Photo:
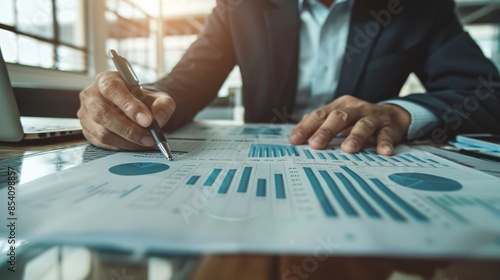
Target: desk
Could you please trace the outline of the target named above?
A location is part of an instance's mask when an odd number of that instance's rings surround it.
[[[324,260],[317,260],[313,256],[263,255],[214,255],[196,256],[162,255],[137,256],[130,252],[106,251],[94,248],[63,246],[38,246],[27,243],[18,247],[17,272],[8,272],[4,259],[5,251],[2,250],[0,269],[1,279],[41,279],[43,275],[47,279],[222,279],[444,279],[500,279],[500,261],[430,259],[409,259],[366,257],[330,257]],[[31,144],[27,145],[0,143],[0,172],[5,175],[5,168],[10,164],[24,170],[22,174],[30,174],[20,180],[32,180],[45,174],[69,168],[112,153],[95,147],[80,138],[53,143]],[[410,274],[417,278],[407,278]],[[6,183],[0,181],[0,187]],[[2,174],[1,180],[6,180]]]

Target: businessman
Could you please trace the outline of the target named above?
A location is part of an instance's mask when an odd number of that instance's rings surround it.
[[[297,123],[289,139],[292,144],[308,143],[315,149],[325,148],[333,137],[343,131],[347,136],[341,147],[346,152],[357,152],[370,139],[376,142],[378,154],[392,155],[396,144],[403,140],[425,137],[441,142],[460,133],[498,133],[500,129],[500,80],[498,70],[482,53],[477,45],[463,29],[455,14],[453,0],[337,0],[218,0],[217,6],[207,20],[205,29],[170,74],[144,90],[145,106],[131,95],[116,73],[108,72],[100,74],[92,85],[80,94],[81,107],[78,113],[87,139],[95,145],[109,149],[132,150],[145,149],[155,145],[146,128],[154,118],[167,130],[174,130],[191,121],[196,114],[216,98],[219,88],[235,65],[240,66],[243,82],[243,100],[245,108],[245,121],[268,123],[278,118],[277,114],[289,116]],[[427,94],[415,94],[402,98],[397,95],[411,72],[415,72],[427,90]]]

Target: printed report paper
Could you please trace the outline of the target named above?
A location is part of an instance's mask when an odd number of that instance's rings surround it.
[[[306,146],[291,146],[287,139],[291,125],[261,125],[225,126],[194,124],[168,137],[176,159],[170,163],[159,153],[120,153],[97,160],[18,186],[18,238],[32,242],[48,242],[78,244],[153,252],[211,253],[248,252],[277,254],[284,253],[348,255],[372,255],[500,257],[500,179],[448,161],[429,153],[401,146],[394,157],[379,156],[373,149],[366,149],[356,154],[343,153],[334,142],[330,148],[316,151]]]

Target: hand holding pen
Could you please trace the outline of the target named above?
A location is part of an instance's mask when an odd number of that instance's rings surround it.
[[[142,86],[139,81],[129,62],[124,58],[120,56],[114,50],[110,50],[110,55],[121,77],[126,84],[130,92],[139,100],[143,103],[145,98],[142,92]],[[158,148],[166,157],[170,161],[174,160],[173,159],[167,140],[156,120],[153,119],[149,125],[148,129],[155,143]]]
[[[151,92],[138,87],[128,86],[122,77],[117,72],[105,72],[98,75],[92,85],[80,93],[81,104],[78,114],[87,140],[98,147],[115,150],[139,151],[149,149],[156,144],[150,131],[154,128],[153,119],[158,123],[156,130],[165,125],[172,115],[176,107],[175,101],[165,92]],[[157,141],[162,143],[161,134],[157,133]],[[169,153],[165,148],[166,157]]]

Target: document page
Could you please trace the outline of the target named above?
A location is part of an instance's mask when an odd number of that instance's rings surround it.
[[[400,145],[393,157],[379,156],[372,147],[355,154],[341,152],[336,139],[326,150],[315,150],[306,145],[291,146],[287,139],[292,127],[288,125],[245,125],[241,126],[193,124],[167,137],[176,159],[170,163],[159,152],[131,153],[118,153],[18,186],[19,237],[30,242],[79,244],[148,252],[219,253],[238,252],[279,254],[286,253],[344,255],[356,255],[500,257],[500,179],[459,165],[426,152]]]

